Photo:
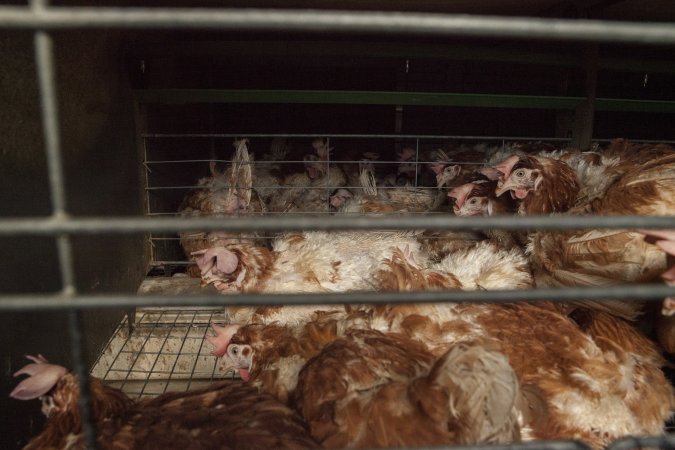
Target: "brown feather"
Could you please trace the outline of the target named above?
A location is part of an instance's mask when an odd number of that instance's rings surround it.
[[[542,176],[541,184],[522,201],[517,212],[525,215],[546,214],[557,212],[565,212],[575,205],[576,200],[580,187],[576,174],[566,163],[554,159],[531,156],[522,156],[513,169],[523,168],[539,170]]]

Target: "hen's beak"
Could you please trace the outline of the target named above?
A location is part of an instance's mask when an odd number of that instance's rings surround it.
[[[501,196],[504,192],[511,191],[513,197],[521,200],[527,197],[529,189],[513,181],[509,178],[504,182],[498,185],[495,191],[497,197]]]
[[[251,357],[250,363],[243,366],[240,361],[234,359],[227,353],[221,358],[220,371],[225,374],[231,371],[238,373],[243,381],[248,381],[250,378],[250,372],[252,368],[253,363],[252,356]]]
[[[496,196],[499,197],[504,193],[511,190],[514,187],[512,182],[509,181],[511,180],[507,180],[506,182],[498,184],[498,185],[495,191]]]

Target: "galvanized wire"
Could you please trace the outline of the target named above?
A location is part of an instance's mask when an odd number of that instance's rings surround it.
[[[421,447],[415,447],[415,450],[591,450],[591,448],[581,441],[539,441],[503,444],[483,444],[469,445],[447,446]],[[402,448],[399,450],[408,450]],[[608,449],[612,449],[611,445]]]
[[[57,310],[72,308],[91,309],[99,309],[129,307],[186,306],[226,306],[295,305],[381,304],[398,303],[440,303],[445,302],[468,303],[509,303],[523,301],[567,301],[583,299],[592,300],[603,300],[610,299],[631,301],[639,299],[657,301],[667,297],[675,297],[675,288],[658,284],[634,284],[610,287],[571,288],[543,288],[518,290],[438,291],[321,293],[295,294],[242,294],[186,296],[145,295],[139,296],[119,294],[79,295],[74,297],[61,295],[37,294],[6,295],[0,296],[0,311]]]
[[[460,217],[441,214],[418,216],[404,216],[368,217],[344,214],[320,217],[308,215],[263,217],[259,216],[226,217],[101,217],[64,219],[56,217],[44,218],[13,218],[0,220],[0,236],[35,235],[49,236],[63,234],[140,234],[150,232],[165,232],[170,233],[195,231],[245,231],[256,229],[260,231],[345,230],[438,230],[457,231],[491,229],[524,230],[559,230],[603,228],[608,229],[632,229],[639,228],[660,229],[675,228],[675,216],[522,216]]]
[[[575,217],[483,218],[479,220],[438,217],[365,218],[343,217],[317,218],[288,217],[265,221],[259,218],[217,219],[173,219],[107,218],[67,219],[61,155],[58,138],[58,118],[54,85],[51,39],[43,30],[95,28],[128,28],[199,29],[273,31],[328,32],[505,37],[531,39],[583,40],[668,45],[675,45],[675,28],[670,24],[647,23],[643,24],[578,20],[512,18],[410,13],[317,11],[192,9],[48,8],[45,1],[34,0],[31,7],[0,7],[0,28],[36,29],[35,42],[51,192],[54,209],[53,217],[41,219],[10,219],[0,221],[0,236],[11,236],[24,234],[57,236],[64,292],[52,295],[0,296],[0,311],[100,308],[148,305],[172,305],[384,303],[421,301],[510,302],[516,300],[598,298],[646,298],[654,300],[675,294],[675,289],[662,286],[629,286],[612,288],[516,291],[382,293],[356,294],[254,295],[191,297],[152,297],[75,295],[69,234],[134,233],[153,231],[225,230],[240,231],[253,228],[273,231],[312,228],[326,230],[416,228],[457,230],[481,228],[514,229],[562,229],[579,228],[580,223],[589,228],[666,228],[675,225],[674,217]],[[70,312],[69,332],[73,346],[74,369],[82,381],[87,379],[82,357],[80,311]],[[526,450],[537,448],[556,450],[588,450],[586,445],[576,442],[538,442],[500,446],[474,446],[465,448]],[[96,446],[88,407],[90,400],[86,382],[80,384],[84,431],[88,448]],[[613,446],[617,450],[646,446],[674,447],[671,438],[624,439]]]
[[[326,33],[375,33],[383,35],[402,35],[469,36],[576,41],[615,42],[659,45],[675,45],[675,28],[672,24],[651,22],[638,24],[629,22],[485,16],[406,12],[260,9],[148,8],[104,8],[68,7],[50,8],[38,13],[24,7],[0,7],[0,27],[24,29],[75,29],[98,28],[145,29],[190,29],[228,31],[272,31]]]
[[[325,133],[307,134],[269,133],[245,133],[246,138],[272,138],[276,137],[297,138],[301,138],[330,137],[334,139],[355,139],[359,138],[372,139],[406,139],[445,140],[449,139],[466,140],[495,141],[532,141],[555,142],[571,142],[570,138],[518,136],[489,136],[467,135],[417,135],[395,134],[337,134]],[[223,133],[142,133],[139,137],[152,139],[193,138],[241,138],[243,134]],[[634,138],[630,140],[639,143],[675,143],[675,140],[664,140],[642,139]],[[610,142],[616,138],[594,138],[594,142]]]
[[[52,37],[44,30],[37,30],[34,35],[35,58],[40,97],[42,128],[44,139],[53,216],[60,220],[67,220],[66,197],[62,153],[59,132],[59,114],[55,74],[54,53]],[[82,324],[81,311],[70,309],[68,313],[68,330],[73,362],[73,371],[80,381],[80,393],[79,404],[85,448],[96,449],[96,430],[92,420],[91,399],[87,368],[84,362],[84,354],[82,344]],[[69,234],[59,232],[56,236],[57,251],[61,275],[62,295],[67,298],[76,294],[75,278],[71,240]],[[30,0],[30,11],[38,16],[47,9],[48,0]]]

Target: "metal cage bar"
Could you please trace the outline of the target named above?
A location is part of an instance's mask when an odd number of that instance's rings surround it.
[[[58,310],[70,308],[96,309],[149,306],[200,306],[271,305],[346,304],[364,303],[368,304],[454,302],[479,303],[483,302],[500,303],[508,303],[520,301],[567,301],[581,298],[591,300],[615,299],[624,300],[646,299],[656,301],[671,296],[675,296],[675,288],[662,285],[635,284],[622,286],[583,288],[543,288],[519,290],[462,291],[362,292],[340,293],[282,294],[255,294],[180,296],[166,296],[148,295],[138,296],[118,294],[80,295],[75,297],[45,294],[41,295],[7,295],[0,297],[0,311],[49,310]]]
[[[144,8],[92,8],[60,7],[35,11],[22,7],[0,7],[0,27],[26,29],[72,29],[95,28],[152,29],[213,29],[223,31],[236,31],[240,30],[330,33],[364,33],[448,36],[471,36],[574,41],[617,42],[659,45],[675,45],[675,28],[668,24],[658,23],[646,23],[640,24],[612,21],[525,18],[521,17],[474,16],[455,14],[445,14],[371,11],[365,12],[300,10],[248,9]]]
[[[67,220],[65,185],[62,154],[59,131],[59,116],[55,74],[54,53],[52,37],[45,30],[36,30],[34,36],[35,58],[40,98],[42,126],[45,142],[45,149],[53,217],[60,219]],[[88,381],[88,371],[84,361],[84,355],[82,343],[82,323],[81,310],[71,308],[68,312],[68,330],[73,360],[73,371],[80,381],[80,396],[79,403],[85,446],[96,449],[96,433],[92,419],[90,388]],[[56,240],[62,287],[62,296],[71,297],[76,294],[76,290],[71,238],[67,233],[58,233]],[[46,10],[48,0],[30,0],[31,13],[40,14]]]
[[[661,298],[673,294],[674,290],[663,286],[630,286],[617,288],[478,292],[433,292],[315,295],[257,295],[194,297],[190,298],[76,295],[70,238],[72,234],[131,233],[154,231],[186,231],[197,228],[208,230],[242,230],[254,227],[264,230],[304,229],[309,228],[326,230],[353,229],[419,228],[458,230],[476,228],[523,229],[527,228],[566,229],[585,227],[618,228],[635,227],[652,228],[673,227],[674,217],[545,217],[468,219],[425,217],[372,219],[364,218],[275,218],[274,222],[237,218],[224,224],[214,220],[116,218],[71,219],[67,217],[55,87],[52,40],[46,30],[93,28],[215,29],[223,31],[265,31],[403,34],[408,35],[486,36],[528,39],[551,39],[573,41],[615,42],[661,45],[675,45],[675,28],[670,24],[648,23],[641,24],[584,20],[543,19],[410,13],[237,9],[58,8],[48,7],[46,0],[32,0],[29,7],[0,7],[0,28],[34,30],[36,57],[53,215],[44,219],[9,219],[0,221],[0,236],[25,234],[56,236],[62,277],[62,293],[50,295],[0,296],[0,310],[71,309],[69,332],[73,350],[75,372],[84,381],[87,376],[82,357],[80,312],[81,308],[99,308],[159,304],[163,305],[277,304],[440,301],[501,301],[584,298]],[[466,449],[514,449],[587,450],[588,446],[577,442],[535,442],[500,446],[471,446]],[[87,383],[81,383],[80,402],[87,448],[95,448],[95,433],[90,413],[90,400]],[[609,447],[617,450],[647,446],[674,447],[670,437],[624,439]]]
[[[608,229],[641,228],[675,228],[675,216],[517,216],[465,217],[434,215],[424,216],[359,217],[349,216],[318,217],[299,215],[286,217],[233,217],[226,220],[210,217],[199,217],[185,218],[177,217],[163,218],[125,217],[95,218],[17,218],[0,220],[0,236],[25,235],[52,236],[62,234],[130,234],[152,232],[183,232],[197,229],[205,231],[245,231],[253,228],[264,231],[338,230],[420,229],[457,231],[488,228],[497,229],[524,230],[528,229],[559,230],[602,228]]]

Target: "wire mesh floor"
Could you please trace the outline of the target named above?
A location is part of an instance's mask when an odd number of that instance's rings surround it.
[[[181,308],[146,308],[137,310],[133,328],[130,332],[127,316],[120,324],[96,362],[91,373],[111,386],[119,388],[130,397],[138,399],[156,396],[165,392],[186,391],[206,386],[215,380],[233,377],[219,372],[217,368],[217,359],[210,354],[212,348],[204,338],[210,330],[209,323],[223,321],[223,308],[201,308],[197,309]]]

